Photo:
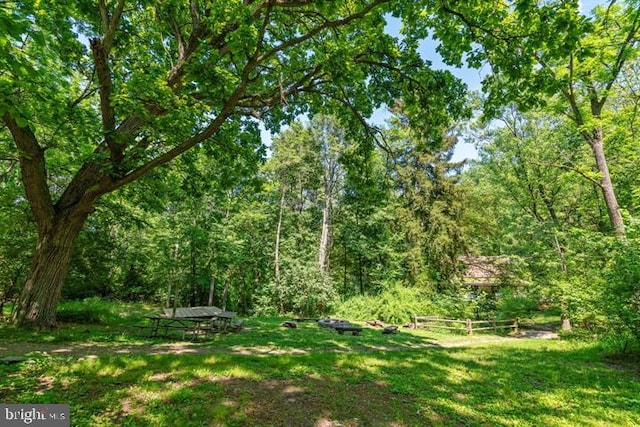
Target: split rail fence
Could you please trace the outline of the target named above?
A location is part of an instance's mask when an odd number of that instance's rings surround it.
[[[453,330],[462,331],[466,332],[470,335],[477,331],[491,330],[496,331],[499,329],[512,329],[517,333],[519,325],[519,319],[499,320],[494,319],[486,320],[477,320],[465,319],[465,320],[414,315],[414,322],[415,328],[429,328]]]

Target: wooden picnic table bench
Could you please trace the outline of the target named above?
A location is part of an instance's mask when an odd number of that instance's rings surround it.
[[[334,328],[338,333],[338,334],[342,335],[346,332],[351,332],[353,336],[355,336],[359,335],[362,331],[362,327],[357,326],[353,325],[338,325],[340,326],[335,326]]]
[[[144,316],[149,320],[149,324],[137,325],[137,328],[142,331],[148,331],[151,337],[168,337],[170,331],[177,331],[181,332],[184,339],[188,334],[192,339],[196,339],[201,336],[205,336],[210,332],[215,330],[208,319],[196,318],[171,318],[164,316]]]
[[[170,331],[182,331],[183,338],[188,334],[192,339],[196,339],[202,336],[206,337],[208,333],[219,332],[226,332],[230,330],[240,330],[242,326],[242,322],[231,323],[236,314],[235,312],[228,312],[212,306],[213,307],[198,307],[164,308],[164,315],[148,316],[144,317],[149,320],[149,324],[138,325],[137,328],[141,331],[148,331],[151,337],[168,336]]]
[[[237,313],[234,312],[226,311],[214,306],[201,306],[197,307],[185,307],[167,308],[163,309],[165,316],[172,318],[184,318],[203,319],[210,320],[213,325],[218,327],[224,332],[233,327],[232,322]]]
[[[342,335],[346,332],[351,332],[355,336],[359,335],[362,331],[362,327],[352,324],[345,320],[335,319],[318,319],[318,325],[322,327],[328,328],[332,328]]]

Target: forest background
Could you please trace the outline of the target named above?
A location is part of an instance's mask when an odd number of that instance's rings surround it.
[[[99,193],[79,231],[58,298],[81,299],[92,297],[151,302],[158,305],[217,305],[244,315],[294,313],[308,317],[333,313],[400,323],[413,313],[468,317],[523,317],[544,306],[559,309],[566,324],[594,333],[612,333],[624,343],[640,340],[640,236],[636,219],[640,198],[640,157],[638,106],[640,100],[639,7],[635,1],[605,3],[584,14],[575,1],[517,3],[498,12],[482,2],[453,7],[444,2],[436,9],[383,10],[375,18],[403,15],[398,43],[413,52],[427,35],[441,43],[437,50],[447,64],[487,69],[481,93],[465,94],[464,87],[448,71],[431,74],[430,93],[422,80],[406,79],[396,94],[389,88],[394,79],[360,75],[345,46],[327,54],[336,68],[331,76],[336,92],[319,92],[304,101],[323,108],[297,108],[282,85],[269,94],[275,105],[252,105],[269,110],[265,120],[274,134],[269,148],[262,142],[256,120],[241,119],[220,130],[213,145],[205,137],[171,161],[128,179],[140,170],[112,156],[111,182],[124,182]],[[45,139],[47,191],[64,202],[75,179],[72,171],[89,158],[96,165],[97,153],[82,147],[82,132],[59,121],[62,114],[38,102],[48,88],[30,71],[29,54],[51,65],[52,50],[64,47],[45,43],[47,30],[61,24],[53,13],[48,22],[30,2],[0,4],[0,24],[6,31],[0,43],[12,47],[0,57],[1,83],[0,172],[0,301],[17,303],[16,323],[29,323],[35,271],[48,227],[29,177],[29,162],[37,156],[21,138],[30,133]],[[102,119],[91,131],[104,135],[110,150],[108,126],[115,126],[105,93],[122,90],[114,79],[114,89],[105,84],[109,70],[100,70],[101,52],[107,54],[122,2],[102,2],[104,38],[76,42],[71,60],[92,55],[96,80],[72,103],[77,125],[89,127],[90,116],[101,109]],[[171,105],[185,114],[164,118],[158,107],[114,96],[115,110],[126,107],[162,116],[161,126],[136,139],[137,148],[161,157],[172,150],[146,141],[169,133],[188,134],[187,119],[198,105]],[[504,261],[500,292],[486,292],[465,286],[463,256],[490,256]],[[359,91],[343,89],[351,82],[341,72],[372,85],[366,89],[374,94],[387,84],[386,106],[390,117],[383,125],[366,123],[373,109],[357,110]],[[455,145],[462,139],[479,148],[477,161],[452,162]],[[45,327],[56,323],[51,317],[30,319]],[[119,153],[137,161],[144,156],[134,150]],[[62,88],[77,84],[61,72]],[[26,36],[33,21],[43,29]],[[343,11],[328,7],[322,13],[340,15]],[[139,119],[134,115],[120,122],[129,125]],[[383,31],[386,21],[376,20],[376,30]],[[236,50],[233,41],[219,52]],[[128,90],[146,80],[131,80]],[[219,79],[234,80],[217,69]],[[363,2],[365,11],[378,2]]]

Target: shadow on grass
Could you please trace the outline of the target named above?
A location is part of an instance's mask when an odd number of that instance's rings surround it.
[[[383,335],[381,330],[365,327],[360,336],[346,334],[340,335],[332,329],[321,328],[314,322],[301,322],[298,328],[292,329],[281,327],[282,319],[252,319],[245,319],[245,329],[238,333],[225,333],[211,334],[205,339],[194,341],[184,340],[181,333],[169,338],[150,338],[140,334],[132,321],[119,325],[98,327],[90,325],[64,325],[56,330],[43,332],[23,330],[6,325],[0,326],[0,355],[21,356],[35,352],[54,355],[69,356],[116,354],[196,354],[219,353],[248,355],[259,354],[304,354],[322,352],[358,352],[422,348],[438,346],[437,338],[424,331],[414,331],[388,335]]]
[[[279,326],[279,321],[250,319],[247,323],[248,328],[238,334],[216,335],[205,345],[225,347],[231,352],[243,354],[288,352],[303,353],[334,351],[371,351],[418,348],[438,345],[435,338],[426,333],[403,333],[384,335],[380,329],[369,328],[365,326],[361,334],[357,336],[349,334],[340,335],[333,329],[320,327],[314,322],[300,322],[297,328],[293,329]]]
[[[595,347],[557,342],[538,342],[523,340],[481,347],[357,353],[315,352],[299,354],[237,356],[231,354],[131,356],[107,356],[77,359],[65,358],[44,358],[34,363],[0,367],[0,401],[8,403],[70,403],[74,425],[187,426],[418,426],[435,425],[456,426],[479,425],[504,426],[574,425],[631,426],[640,419],[640,384],[632,374],[607,367]]]

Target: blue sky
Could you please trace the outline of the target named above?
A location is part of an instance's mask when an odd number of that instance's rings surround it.
[[[423,59],[431,61],[433,68],[449,70],[453,74],[467,84],[470,91],[477,91],[481,90],[481,81],[483,76],[491,71],[487,64],[481,69],[470,69],[465,67],[459,68],[449,66],[443,63],[440,55],[436,52],[437,42],[432,39],[427,39],[420,45],[420,52]],[[474,159],[478,157],[477,152],[473,144],[460,141],[457,145],[454,154],[453,161],[459,161],[465,159]],[[581,9],[584,14],[588,14],[597,5],[604,4],[606,0],[580,0]],[[392,34],[399,34],[399,21],[390,21],[388,25],[388,31]]]
[[[481,90],[481,81],[483,76],[490,72],[489,66],[487,65],[480,69],[472,69],[465,67],[458,68],[449,66],[443,63],[441,56],[435,51],[439,43],[429,38],[422,42],[419,49],[421,55],[425,60],[429,60],[433,68],[449,70],[454,75],[466,83],[469,90],[473,91],[477,91]],[[456,147],[452,161],[460,161],[466,159],[476,159],[478,156],[477,151],[473,144],[464,142],[462,137]],[[583,13],[588,14],[597,4],[604,4],[607,0],[582,0],[580,2]],[[390,117],[387,111],[383,108],[375,112],[370,121],[377,124],[384,124],[384,121]],[[395,36],[399,36],[399,30],[400,22],[398,19],[390,18],[387,27],[387,32]],[[262,134],[263,141],[270,145],[271,140],[271,136],[269,132],[263,129]]]

